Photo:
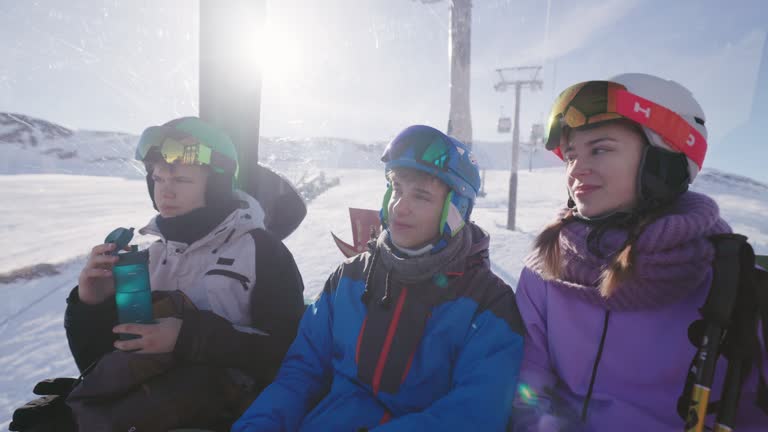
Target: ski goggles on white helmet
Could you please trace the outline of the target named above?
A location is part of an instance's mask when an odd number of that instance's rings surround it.
[[[707,149],[707,139],[686,120],[675,112],[665,107],[631,92],[624,85],[609,81],[588,81],[571,86],[561,93],[555,102],[548,118],[545,140],[546,148],[554,152],[558,157],[563,158],[560,148],[560,137],[563,126],[575,128],[616,119],[628,119],[658,134],[673,150],[684,154],[701,169]]]

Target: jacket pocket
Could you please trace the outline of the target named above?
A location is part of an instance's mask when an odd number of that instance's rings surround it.
[[[205,273],[205,276],[212,275],[217,275],[231,278],[236,280],[240,282],[244,290],[248,292],[250,282],[249,278],[239,273],[233,271],[221,269],[212,269]]]

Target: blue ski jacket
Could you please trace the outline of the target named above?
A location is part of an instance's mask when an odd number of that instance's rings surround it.
[[[523,351],[523,325],[518,312],[513,290],[490,270],[488,255],[489,236],[475,225],[467,225],[472,237],[472,246],[464,256],[446,264],[437,276],[417,284],[399,282],[396,273],[383,267],[370,251],[349,259],[330,276],[320,296],[303,316],[297,337],[288,352],[275,381],[266,389],[233,426],[232,431],[415,431],[433,430],[450,431],[503,431],[512,408]],[[364,295],[367,279],[371,295],[367,301]]]

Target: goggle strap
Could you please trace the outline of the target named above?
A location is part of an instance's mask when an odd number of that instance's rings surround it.
[[[439,225],[439,231],[440,235],[444,234],[446,223],[450,209],[450,208],[454,194],[454,190],[450,190],[445,199],[442,210]]]
[[[676,113],[664,107],[625,90],[616,90],[616,112],[629,119],[647,127],[658,134],[676,150],[684,154],[700,167],[702,167],[707,146],[706,140],[702,134]]]
[[[386,226],[388,223],[388,207],[393,191],[391,184],[387,184],[387,189],[384,195],[382,205],[382,221]]]
[[[216,170],[221,170],[221,172],[227,172],[234,173],[234,176],[237,177],[239,173],[238,166],[234,160],[213,149],[210,158],[210,165]]]

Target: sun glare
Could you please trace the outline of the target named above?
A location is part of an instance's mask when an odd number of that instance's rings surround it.
[[[262,31],[253,33],[250,44],[244,46],[244,61],[247,61],[245,57],[250,57],[254,63],[261,66],[263,77],[267,83],[284,84],[298,78],[301,73],[305,71],[305,48],[302,44],[297,29],[277,23],[273,23],[268,20]]]

